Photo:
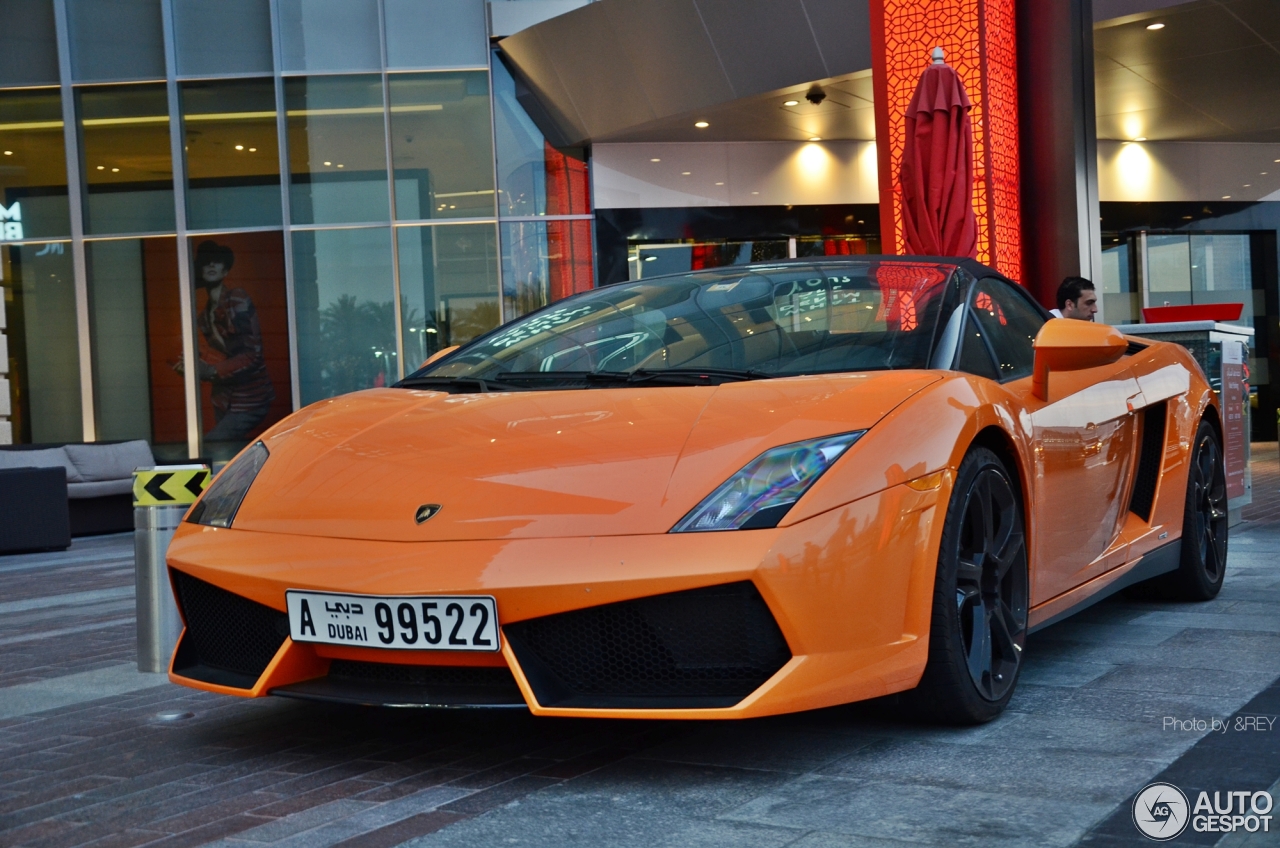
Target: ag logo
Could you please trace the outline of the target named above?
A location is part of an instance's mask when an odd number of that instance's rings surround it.
[[[419,506],[415,514],[415,520],[417,524],[421,524],[432,518],[442,509],[442,505],[438,504],[424,504]]]
[[[1132,816],[1135,826],[1148,838],[1158,841],[1167,841],[1176,838],[1186,829],[1189,819],[1189,806],[1187,798],[1177,787],[1167,783],[1153,783],[1141,790],[1134,799],[1132,807]]]

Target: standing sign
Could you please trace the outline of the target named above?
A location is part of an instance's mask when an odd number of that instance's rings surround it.
[[[1246,456],[1245,409],[1244,404],[1248,401],[1244,365],[1244,341],[1228,339],[1222,341],[1221,374],[1221,401],[1224,419],[1225,441],[1225,469],[1228,501],[1246,495]]]

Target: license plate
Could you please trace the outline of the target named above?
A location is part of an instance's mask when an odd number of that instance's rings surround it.
[[[500,647],[495,598],[489,596],[415,596],[399,597],[352,595],[295,590],[288,590],[286,595],[291,637],[293,641],[405,650],[498,651]]]

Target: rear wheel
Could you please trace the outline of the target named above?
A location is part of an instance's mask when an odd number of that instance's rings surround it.
[[[1011,698],[1019,672],[1026,637],[1028,604],[1028,569],[1021,498],[1005,466],[991,450],[981,447],[973,448],[961,463],[946,515],[940,546],[932,614],[928,663],[918,687],[905,695],[907,700],[921,716],[957,725],[986,722],[998,716]]]
[[[1198,428],[1193,450],[1186,495],[1181,543],[1180,565],[1177,570],[1159,579],[1172,599],[1190,601],[1205,601],[1213,599],[1220,591],[1225,575],[1228,541],[1228,511],[1224,461],[1219,437],[1211,424],[1202,420]]]

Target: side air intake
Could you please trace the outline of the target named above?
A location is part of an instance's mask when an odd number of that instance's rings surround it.
[[[285,613],[242,597],[176,570],[170,570],[186,625],[186,631],[179,645],[173,671],[182,676],[209,683],[245,689],[252,688],[289,634],[288,618]]]
[[[503,630],[541,706],[613,708],[708,708],[733,706],[763,684],[792,657],[786,641],[763,598],[752,583],[747,581],[615,603],[506,625]]]
[[[1141,444],[1129,510],[1145,521],[1150,521],[1160,472],[1166,434],[1167,400],[1147,407],[1143,412]]]

